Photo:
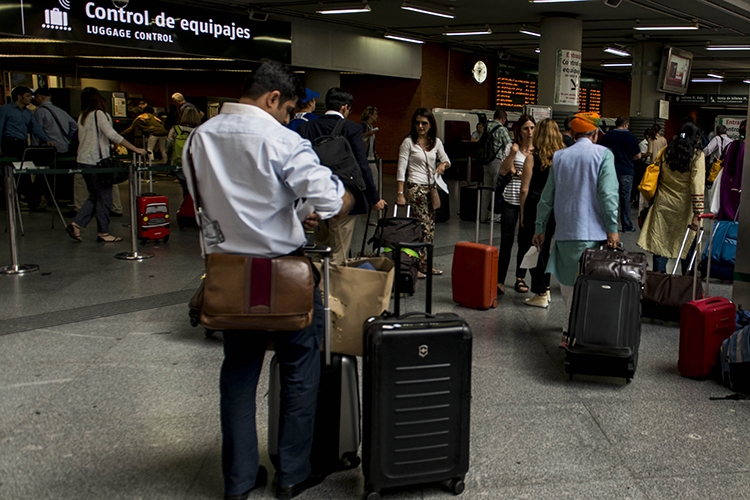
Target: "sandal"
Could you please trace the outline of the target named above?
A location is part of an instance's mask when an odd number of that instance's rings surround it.
[[[70,237],[80,243],[82,240],[80,233],[80,228],[72,223],[65,227],[66,232],[68,233]]]
[[[107,234],[103,235],[98,235],[97,238],[97,242],[120,242],[124,240],[120,237],[115,236],[110,234]]]
[[[514,286],[514,290],[519,293],[525,293],[529,292],[529,288],[523,279],[519,278],[517,278]]]
[[[432,275],[442,275],[443,273],[443,271],[439,269],[433,268],[432,269]]]
[[[417,278],[420,279],[424,279],[426,278],[426,274],[421,271],[418,271],[418,275]]]

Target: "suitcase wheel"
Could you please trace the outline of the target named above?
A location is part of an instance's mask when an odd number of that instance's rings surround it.
[[[141,245],[145,245],[150,240],[146,239],[141,239],[140,241]]]
[[[170,235],[168,233],[163,239],[162,241],[165,243],[167,243],[169,239]]]
[[[205,329],[204,332],[205,339],[206,338],[212,338],[214,334],[217,331],[209,329]]]
[[[367,491],[364,497],[364,500],[381,500],[381,496],[379,492],[373,491]]]
[[[465,484],[463,479],[459,478],[454,478],[449,483],[449,488],[451,492],[455,495],[460,495],[465,489]]]
[[[498,299],[496,298],[493,302],[491,306],[492,309],[496,308],[498,305]]]
[[[357,454],[357,452],[351,452],[343,454],[340,466],[342,470],[348,470],[357,468],[360,465],[361,461],[360,457]]]

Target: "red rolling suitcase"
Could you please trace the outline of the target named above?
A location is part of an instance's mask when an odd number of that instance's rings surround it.
[[[466,321],[452,313],[431,314],[432,275],[428,273],[426,287],[426,312],[409,312],[400,316],[399,289],[395,295],[394,315],[369,318],[364,325],[362,472],[365,476],[366,500],[380,500],[382,489],[442,481],[454,494],[460,494],[465,488],[464,478],[469,468],[472,347],[472,332]],[[412,248],[427,247],[428,269],[432,262],[432,245],[427,242],[407,246]],[[401,255],[399,244],[396,259]]]
[[[169,240],[170,230],[168,203],[168,197],[154,193],[143,193],[137,197],[138,222],[137,227],[137,235],[142,244],[151,241],[163,240],[165,243]]]
[[[678,369],[681,375],[693,378],[706,378],[719,363],[719,355],[722,342],[735,332],[735,305],[727,299],[722,297],[709,297],[709,280],[711,267],[710,260],[707,266],[706,289],[706,298],[695,300],[695,292],[697,288],[697,265],[694,271],[693,300],[683,305],[680,312],[680,332]],[[703,214],[701,219],[713,219],[714,214]],[[711,249],[713,239],[709,232],[709,256]]]
[[[481,202],[481,196],[477,196],[476,229],[475,242],[458,242],[455,247],[452,268],[452,292],[453,300],[463,307],[475,309],[487,309],[496,307],[498,303],[497,279],[498,267],[498,248],[492,244],[494,223],[490,222],[490,228],[489,245],[479,244],[479,222]],[[492,206],[494,206],[495,193],[492,187],[479,186],[478,190],[489,190],[492,194]]]
[[[176,213],[177,223],[180,229],[189,228],[197,228],[198,224],[192,197],[188,192]]]

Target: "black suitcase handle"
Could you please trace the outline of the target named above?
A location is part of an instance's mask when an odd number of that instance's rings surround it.
[[[319,245],[315,246],[303,246],[304,254],[319,254],[323,256],[322,274],[323,290],[324,320],[324,343],[325,363],[326,367],[331,365],[331,332],[332,328],[331,323],[331,313],[329,297],[330,295],[330,258],[332,251],[331,247]]]
[[[415,250],[423,248],[427,249],[426,290],[426,313],[431,315],[432,301],[432,293],[433,277],[432,273],[433,259],[433,252],[434,248],[432,243],[426,242],[406,243],[408,242],[400,242],[396,244],[394,259],[396,272],[400,271],[401,257],[401,248],[409,248]],[[398,288],[398,279],[395,280],[396,286],[394,304],[394,313],[397,318],[400,314],[400,291]]]

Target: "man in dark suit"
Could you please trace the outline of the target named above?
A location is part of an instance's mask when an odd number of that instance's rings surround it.
[[[380,198],[372,178],[362,137],[362,128],[354,122],[346,119],[352,108],[353,97],[351,93],[339,87],[330,88],[325,96],[326,113],[318,119],[303,123],[298,130],[300,135],[314,143],[317,138],[330,135],[339,120],[347,120],[342,130],[342,136],[347,139],[358,162],[366,187],[363,196],[356,196],[356,204],[348,216],[334,220],[321,221],[315,233],[315,243],[321,245],[327,245],[331,247],[333,252],[331,259],[333,263],[340,264],[344,262],[348,256],[356,220],[355,214],[363,214],[370,210],[382,210],[385,206],[385,201]]]

